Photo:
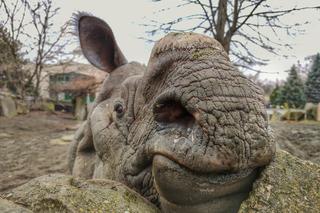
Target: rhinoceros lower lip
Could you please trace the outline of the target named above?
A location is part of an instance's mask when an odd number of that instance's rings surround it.
[[[248,169],[238,173],[228,174],[206,173],[200,173],[194,172],[161,155],[155,155],[153,159],[152,171],[155,179],[155,184],[159,193],[161,198],[167,200],[165,201],[177,205],[194,205],[219,200],[219,206],[224,200],[232,202],[233,196],[239,204],[246,197],[251,188],[252,184],[256,178],[257,172],[256,170]]]

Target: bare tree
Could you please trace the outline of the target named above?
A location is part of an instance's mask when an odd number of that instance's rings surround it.
[[[31,77],[29,80],[34,82],[34,94],[37,98],[39,96],[40,86],[41,82],[48,73],[44,73],[44,65],[48,63],[55,63],[59,61],[59,57],[63,55],[66,57],[65,48],[69,43],[69,41],[63,39],[68,33],[68,27],[69,23],[67,22],[58,30],[54,30],[54,18],[58,13],[60,9],[59,7],[54,7],[52,0],[43,0],[33,4],[29,3],[31,2],[26,1],[27,7],[32,19],[31,23],[35,30],[35,35],[28,35],[33,41],[31,50],[35,49],[36,55],[34,62],[34,66]]]
[[[0,0],[0,11],[4,13],[0,18],[0,25],[7,30],[11,41],[21,45],[11,45],[11,51],[13,56],[16,60],[11,64],[15,65],[6,71],[8,81],[15,85],[19,91],[17,93],[23,97],[25,94],[27,88],[31,89],[30,93],[36,97],[38,97],[40,92],[40,83],[48,75],[44,70],[45,64],[52,63],[56,63],[62,61],[67,62],[72,56],[71,52],[65,52],[66,47],[72,40],[67,38],[69,21],[58,29],[55,23],[55,18],[58,14],[60,9],[59,7],[55,7],[52,0],[43,0],[39,1],[25,0],[15,0],[13,3],[5,0]],[[21,55],[27,55],[32,62],[32,66],[28,66],[26,71],[19,62],[21,59]],[[35,56],[34,59],[29,56]]]
[[[287,24],[283,22],[283,18],[288,15],[298,11],[316,9],[320,9],[320,4],[301,7],[294,6],[289,8],[283,3],[284,9],[271,8],[270,0],[180,0],[180,4],[177,5],[177,8],[182,8],[186,11],[188,6],[198,7],[198,13],[190,14],[162,23],[152,19],[151,22],[143,25],[151,29],[147,31],[149,37],[162,32],[167,33],[173,31],[177,32],[182,31],[193,31],[205,33],[213,37],[221,43],[225,50],[231,57],[236,65],[246,68],[252,68],[253,65],[264,65],[268,60],[257,57],[249,47],[260,48],[268,52],[276,54],[281,46],[290,47],[288,43],[279,42],[278,39],[271,39],[269,35],[271,31],[275,36],[275,38],[279,38],[278,31],[285,31],[289,36],[299,31],[298,26],[302,25],[306,20],[301,18],[301,23]],[[164,13],[172,8],[159,10],[160,13]],[[155,2],[164,1],[162,0],[152,0]],[[182,25],[190,27],[182,27]]]

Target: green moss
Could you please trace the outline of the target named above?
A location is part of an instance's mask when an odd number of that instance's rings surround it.
[[[59,212],[64,213],[71,212],[67,210],[69,209],[61,202],[61,201],[53,199],[43,199],[38,202],[33,204],[32,206],[32,210],[35,212]]]
[[[124,194],[124,198],[127,202],[132,203],[136,203],[137,201],[137,196],[135,194],[131,193],[130,194],[127,190]]]

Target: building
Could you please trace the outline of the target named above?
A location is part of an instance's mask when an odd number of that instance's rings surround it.
[[[57,109],[66,108],[70,110],[75,112],[76,117],[80,119],[84,119],[87,112],[87,106],[94,101],[95,98],[103,81],[107,75],[106,72],[101,71],[88,64],[72,63],[73,64],[61,65],[53,65],[45,67],[45,73],[48,73],[48,79],[42,82],[41,89],[41,96],[44,98],[49,98],[55,102]]]

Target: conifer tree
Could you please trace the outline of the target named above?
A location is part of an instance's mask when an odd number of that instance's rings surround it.
[[[22,98],[27,94],[31,94],[33,88],[33,82],[26,84],[26,80],[30,78],[31,73],[23,68],[27,61],[23,59],[23,54],[20,53],[20,51],[22,44],[19,40],[14,40],[7,29],[0,24],[0,89],[5,88],[14,94],[18,95]]]
[[[303,108],[306,102],[306,99],[304,91],[304,87],[303,83],[298,74],[297,69],[295,65],[293,65],[289,72],[289,75],[286,82],[281,90],[280,101],[281,99],[281,105],[287,104],[291,108]]]
[[[319,52],[316,56],[311,69],[308,75],[305,87],[305,91],[307,102],[316,103],[320,103],[320,56]]]
[[[19,44],[11,39],[7,31],[4,27],[0,25],[0,88],[5,86],[9,89],[14,91],[16,86],[16,83],[14,79],[18,78],[15,74],[15,66],[21,62],[20,57],[18,53],[17,48]]]

